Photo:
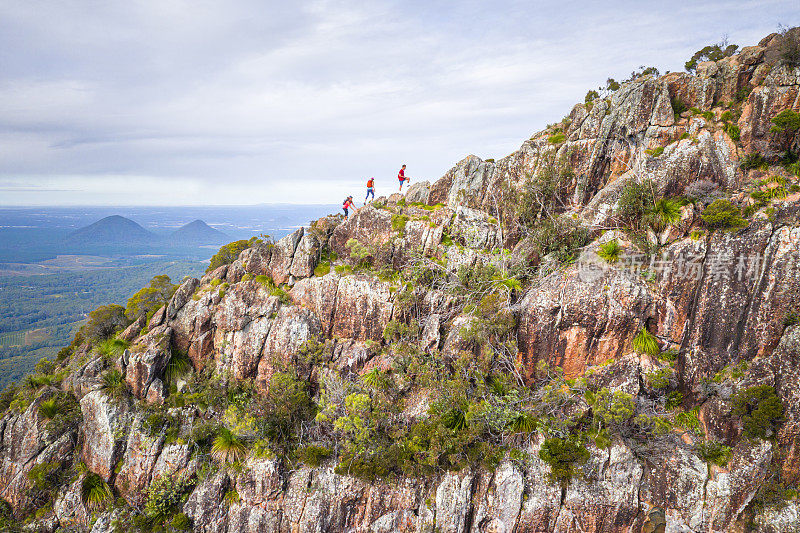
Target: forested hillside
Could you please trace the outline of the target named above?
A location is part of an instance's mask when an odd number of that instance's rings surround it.
[[[197,276],[205,267],[203,263],[195,261],[172,261],[168,262],[154,262],[135,266],[31,276],[8,275],[0,277],[0,372],[0,389],[31,372],[36,362],[43,357],[54,358],[59,349],[68,344],[89,312],[98,306],[113,303],[124,305],[129,297],[156,275],[165,274],[175,281],[180,281],[185,276]]]

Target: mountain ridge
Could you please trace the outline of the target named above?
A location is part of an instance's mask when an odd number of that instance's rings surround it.
[[[209,532],[279,531],[464,532],[784,532],[796,530],[800,508],[794,488],[800,481],[800,326],[795,305],[800,296],[800,166],[791,154],[800,135],[800,70],[775,53],[798,32],[772,35],[735,55],[697,65],[697,74],[640,75],[607,95],[576,105],[562,121],[536,133],[513,153],[494,162],[468,155],[434,183],[416,182],[404,194],[378,198],[349,217],[327,216],[275,242],[256,238],[223,246],[202,278],[186,278],[176,288],[156,278],[125,307],[97,309],[71,345],[6,399],[0,455],[0,492],[13,513],[44,532],[68,524],[94,533],[162,527]]]

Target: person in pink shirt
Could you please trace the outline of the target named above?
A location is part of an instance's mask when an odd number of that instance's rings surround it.
[[[346,218],[350,217],[349,216],[349,208],[355,208],[353,201],[353,197],[352,195],[347,197],[343,203],[343,210]]]

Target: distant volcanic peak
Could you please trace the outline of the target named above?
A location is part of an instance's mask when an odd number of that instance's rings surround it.
[[[67,237],[68,241],[86,244],[133,244],[150,243],[158,239],[155,235],[134,221],[119,215],[111,215],[73,232]]]
[[[228,242],[230,239],[226,234],[213,228],[199,218],[175,230],[170,236],[170,240],[178,244],[215,244]]]

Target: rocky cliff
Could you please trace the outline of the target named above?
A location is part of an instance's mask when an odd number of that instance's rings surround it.
[[[405,194],[378,199],[346,220],[331,215],[276,242],[258,240],[225,249],[230,261],[156,298],[150,290],[147,313],[101,308],[56,362],[43,362],[24,384],[3,393],[0,426],[0,491],[3,528],[33,531],[390,532],[800,532],[800,288],[800,190],[797,159],[800,124],[800,69],[781,53],[798,34],[773,35],[731,57],[698,65],[697,72],[637,77],[604,96],[576,106],[562,121],[533,136],[511,155],[495,161],[468,156],[434,183],[415,183]]]

